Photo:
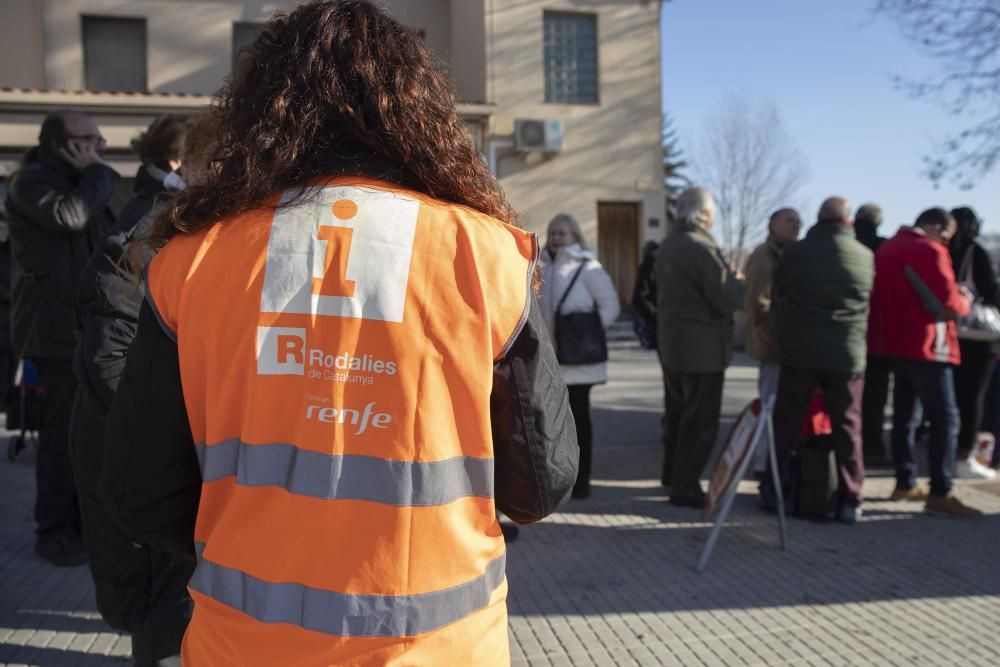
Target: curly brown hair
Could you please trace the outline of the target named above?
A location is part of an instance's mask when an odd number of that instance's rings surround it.
[[[469,207],[506,222],[515,222],[516,216],[492,173],[477,153],[471,136],[457,112],[455,92],[415,31],[408,29],[366,0],[337,0],[305,3],[290,13],[277,13],[242,57],[240,66],[220,92],[212,110],[218,122],[218,145],[210,157],[211,169],[205,182],[181,192],[153,227],[149,242],[159,244],[179,233],[191,233],[258,205],[274,193],[332,174],[330,164],[342,163],[345,155],[368,155],[408,176],[429,196]]]

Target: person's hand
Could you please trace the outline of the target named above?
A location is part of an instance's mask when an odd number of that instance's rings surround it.
[[[61,157],[72,166],[79,171],[81,171],[90,166],[96,164],[105,164],[105,162],[98,152],[96,146],[90,142],[83,143],[71,140],[59,150]]]
[[[965,285],[959,285],[959,291],[961,295],[970,305],[975,302],[976,298],[974,293]]]

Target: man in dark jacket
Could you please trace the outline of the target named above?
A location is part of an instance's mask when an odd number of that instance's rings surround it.
[[[11,252],[9,240],[9,227],[5,216],[0,205],[0,410],[11,410],[14,389],[13,384],[16,365],[16,359],[11,342],[10,327],[10,286]],[[8,411],[8,428],[12,428],[11,416]]]
[[[956,445],[959,429],[959,414],[952,377],[953,367],[961,361],[955,319],[969,312],[970,295],[957,285],[946,245],[955,228],[954,219],[943,209],[929,209],[920,215],[912,228],[903,228],[881,247],[876,257],[876,273],[868,338],[871,352],[894,359],[895,371],[892,441],[896,470],[896,487],[891,497],[895,500],[926,501],[926,510],[961,516],[974,516],[982,513],[962,503],[951,491]],[[931,483],[930,492],[917,485],[914,443],[916,430],[926,419],[930,422],[928,453]]]
[[[841,499],[836,519],[853,524],[861,514],[861,489],[864,478],[861,436],[861,405],[866,357],[866,336],[870,295],[873,281],[874,265],[872,253],[854,238],[848,200],[833,196],[821,205],[817,224],[809,230],[805,239],[785,250],[777,270],[774,286],[777,309],[777,331],[779,358],[782,367],[774,415],[775,441],[781,460],[791,451],[815,389],[820,389],[832,423],[832,440],[839,472]]]
[[[883,437],[884,419],[890,381],[892,360],[878,355],[873,355],[869,352],[865,373],[865,383],[862,402],[862,433],[864,457],[866,466],[884,465],[890,462]],[[858,241],[875,253],[886,239],[878,235],[878,230],[884,220],[881,208],[873,203],[867,203],[860,206],[855,214],[855,235]]]
[[[135,240],[148,232],[169,191],[184,185],[176,170],[181,166],[181,153],[190,122],[184,116],[161,116],[132,144],[143,161],[135,180],[135,197],[124,207],[114,228],[91,259],[80,278],[78,298],[81,334],[74,361],[79,385],[74,406],[70,450],[78,490],[98,608],[108,625],[131,634],[134,663],[139,667],[152,666],[179,655],[181,640],[191,615],[192,602],[185,589],[194,570],[191,564],[174,558],[161,551],[135,544],[98,502],[98,487],[102,465],[105,423],[136,329],[144,289],[127,269],[126,252]],[[203,168],[206,145],[188,147],[184,157]],[[152,249],[145,246],[135,258],[144,265],[153,257]]]
[[[859,207],[854,218],[854,230],[856,239],[874,253],[887,239],[878,235],[878,230],[883,221],[883,213],[881,207],[873,203],[866,203]]]
[[[709,232],[716,215],[714,200],[707,190],[692,187],[678,199],[678,223],[663,242],[656,263],[658,338],[665,385],[665,418],[663,484],[670,487],[670,504],[700,508],[704,507],[704,493],[700,485],[700,476],[714,446],[718,431],[725,371],[731,361],[733,337],[733,314],[742,302],[743,277],[731,268]]]
[[[37,524],[36,553],[55,565],[76,565],[87,560],[81,534],[79,511],[67,443],[70,418],[77,383],[71,365],[77,338],[77,329],[74,299],[77,282],[84,265],[114,223],[108,204],[119,176],[101,158],[105,143],[94,120],[78,111],[57,111],[43,121],[39,145],[29,152],[21,169],[12,177],[7,201],[12,247],[12,335],[15,354],[36,361],[40,383],[45,391],[36,474],[37,484],[35,516]]]

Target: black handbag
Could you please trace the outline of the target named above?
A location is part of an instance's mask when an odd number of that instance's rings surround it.
[[[965,253],[958,277],[959,284],[963,285],[977,297],[970,307],[970,314],[959,318],[957,322],[957,332],[960,339],[973,341],[996,342],[1000,341],[1000,310],[995,306],[986,303],[978,296],[973,275],[973,265],[975,244],[971,244]]]
[[[592,311],[561,314],[561,309],[580,274],[587,263],[583,262],[574,274],[556,309],[556,347],[557,359],[561,365],[579,365],[605,362],[608,358],[607,345],[604,327],[596,308]]]

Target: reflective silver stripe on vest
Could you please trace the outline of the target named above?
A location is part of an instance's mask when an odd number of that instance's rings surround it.
[[[227,440],[212,446],[200,445],[196,448],[204,482],[211,482],[235,475],[237,484],[251,487],[278,486],[293,494],[332,500],[364,500],[396,506],[431,506],[451,503],[460,498],[472,496],[492,498],[494,491],[494,467],[492,459],[461,457],[432,462],[399,461],[356,455],[332,455],[303,449],[287,444],[251,445],[238,440]]]
[[[489,562],[484,574],[468,582],[443,590],[413,595],[367,595],[338,593],[293,583],[269,583],[235,569],[222,566],[202,558],[203,543],[196,545],[199,562],[190,584],[192,589],[263,623],[288,623],[306,629],[343,637],[393,637],[417,635],[446,626],[488,606],[493,592],[505,580],[505,554]]]

